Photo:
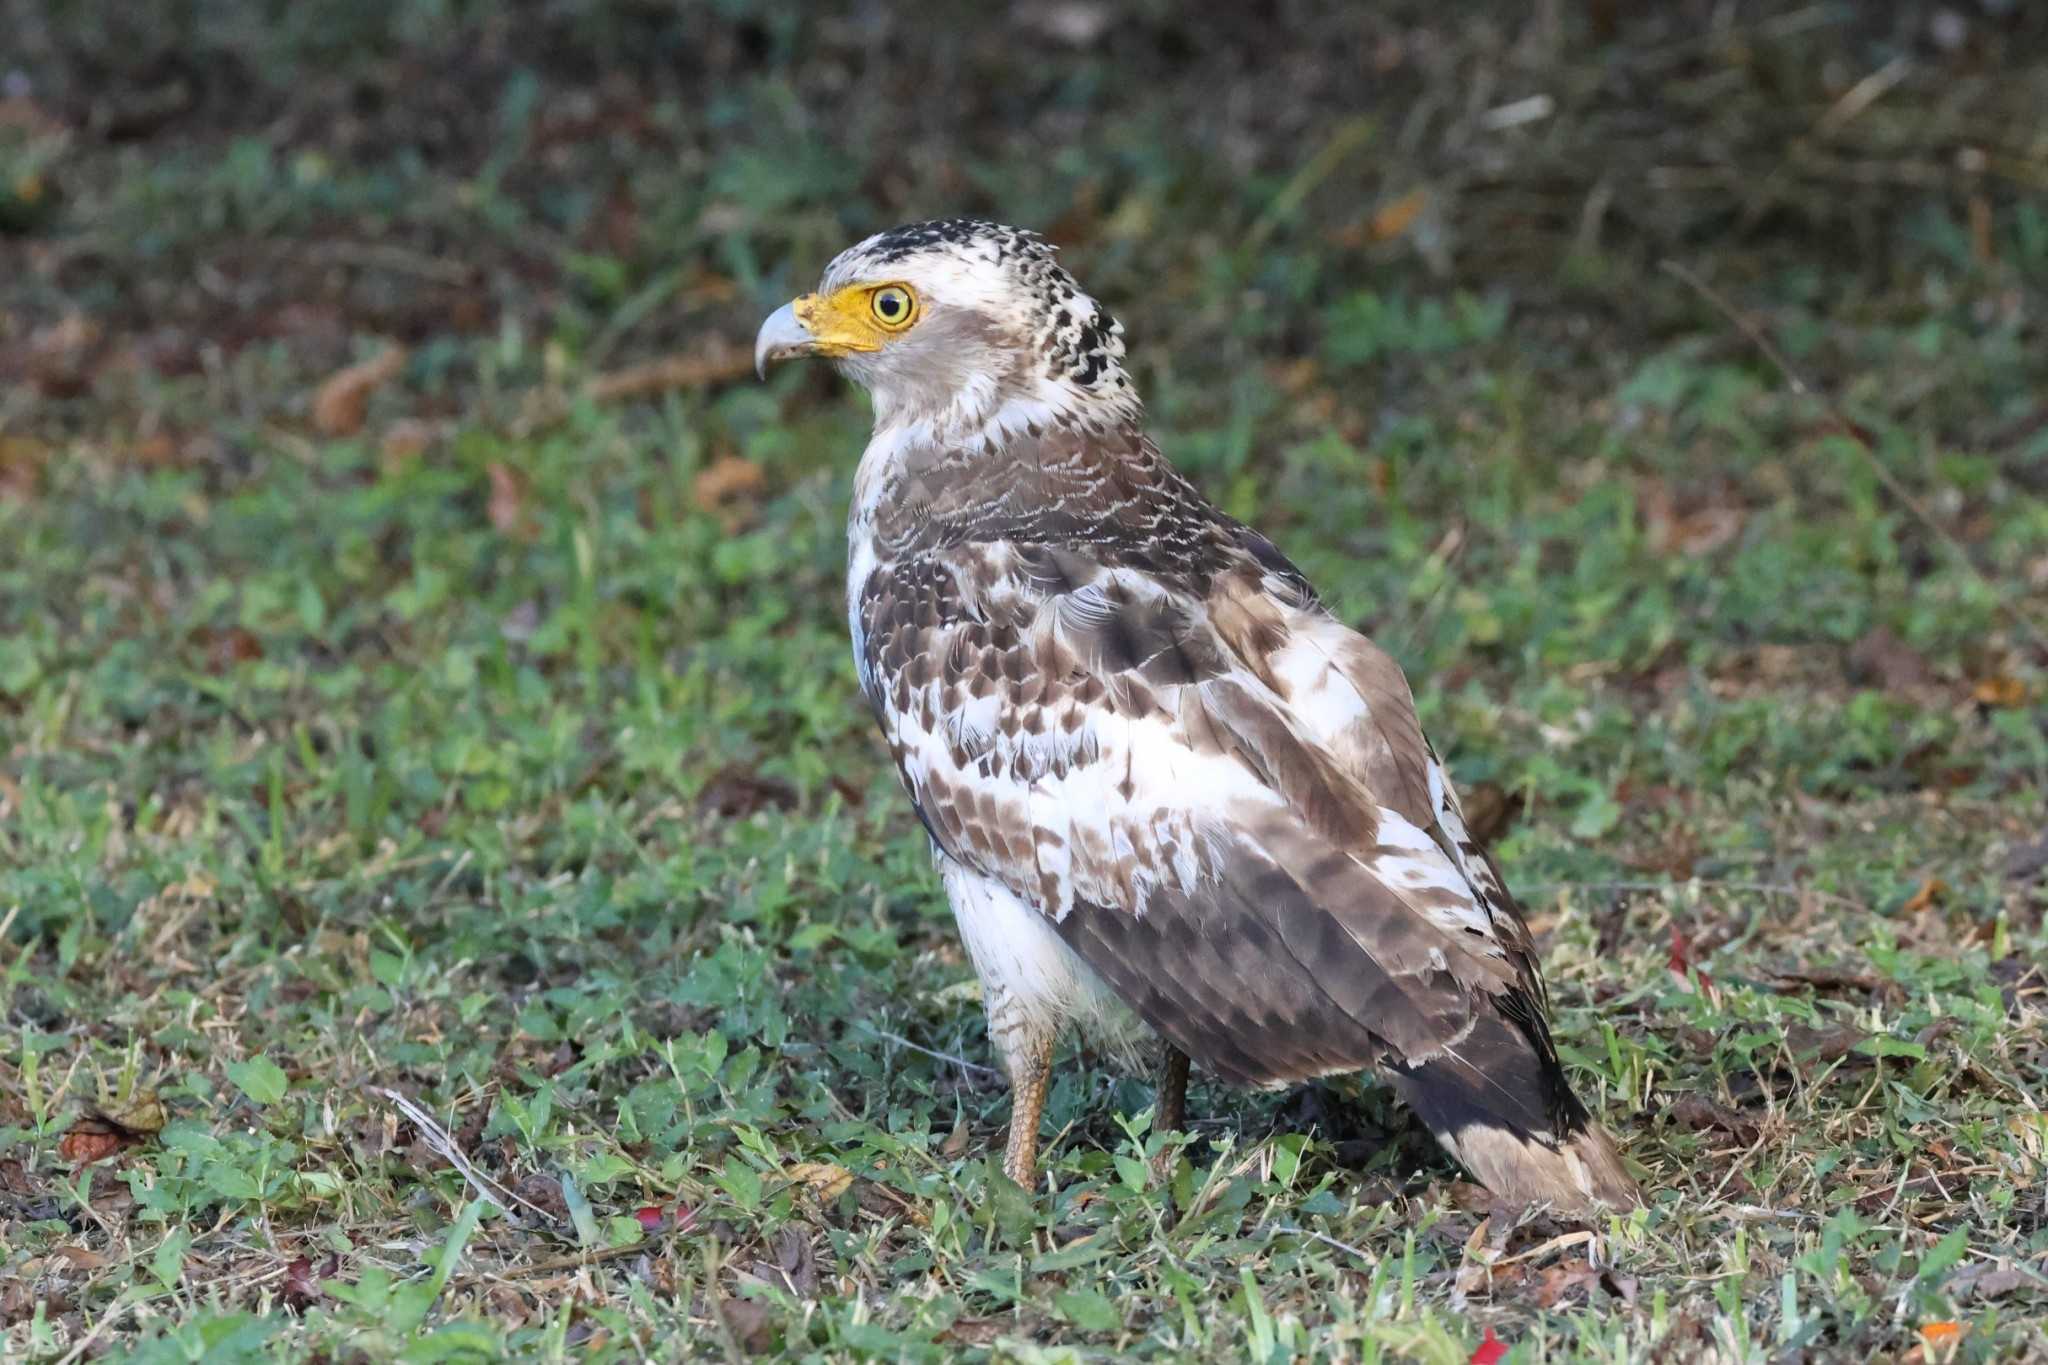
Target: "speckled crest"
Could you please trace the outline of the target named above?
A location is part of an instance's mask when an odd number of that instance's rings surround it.
[[[1121,325],[1056,261],[1056,248],[1036,233],[982,219],[952,218],[906,224],[870,237],[841,253],[827,268],[819,289],[826,293],[863,281],[884,282],[905,274],[938,272],[981,307],[1002,310],[1027,333],[1047,360],[1048,371],[1088,391],[1108,395],[1128,391],[1131,385],[1121,366],[1125,351]]]

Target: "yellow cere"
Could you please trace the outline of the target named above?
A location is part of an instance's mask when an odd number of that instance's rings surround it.
[[[824,296],[809,293],[794,301],[792,309],[813,338],[817,352],[829,356],[878,351],[891,336],[906,330],[917,318],[921,310],[917,293],[906,284],[855,285]]]

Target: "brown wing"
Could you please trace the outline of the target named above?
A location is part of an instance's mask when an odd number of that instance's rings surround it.
[[[1009,887],[1055,920],[1066,939],[1157,1030],[1230,1079],[1262,1084],[1437,1056],[1469,1036],[1483,1001],[1526,994],[1528,977],[1455,860],[1415,817],[1430,808],[1426,772],[1416,774],[1410,748],[1384,741],[1350,750],[1325,744],[1274,684],[1291,676],[1269,647],[1255,667],[1213,616],[1234,601],[1216,585],[1260,570],[1249,560],[1212,579],[1199,599],[1170,577],[1095,552],[998,542],[953,546],[873,571],[856,601],[864,682],[921,817],[945,854]],[[1284,656],[1296,626],[1285,620],[1253,623]]]

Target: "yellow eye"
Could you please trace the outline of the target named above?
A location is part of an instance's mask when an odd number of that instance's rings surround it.
[[[876,322],[885,330],[898,331],[906,327],[915,319],[917,311],[917,298],[907,287],[900,285],[885,285],[872,290],[869,296],[870,311]]]

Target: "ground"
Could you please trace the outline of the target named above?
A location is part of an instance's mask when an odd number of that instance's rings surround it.
[[[400,1],[382,6],[0,4],[0,632],[0,1313],[8,1359],[1018,1359],[1473,1360],[1489,1331],[1517,1360],[1982,1360],[2048,1356],[2048,805],[2048,149],[2048,16],[2011,4],[1338,5],[833,7]],[[1162,445],[1228,509],[1257,522],[1398,659],[1544,943],[1566,1061],[1643,1175],[1650,1207],[1581,1229],[1489,1204],[1370,1081],[1268,1097],[1195,1081],[1187,1136],[1151,1132],[1148,1085],[1070,1051],[1048,1106],[1046,1186],[1027,1195],[993,1168],[1008,1107],[920,832],[856,697],[841,608],[843,514],[866,407],[820,367],[752,379],[752,329],[852,238],[902,219],[965,210],[1041,227],[1123,319]]]

